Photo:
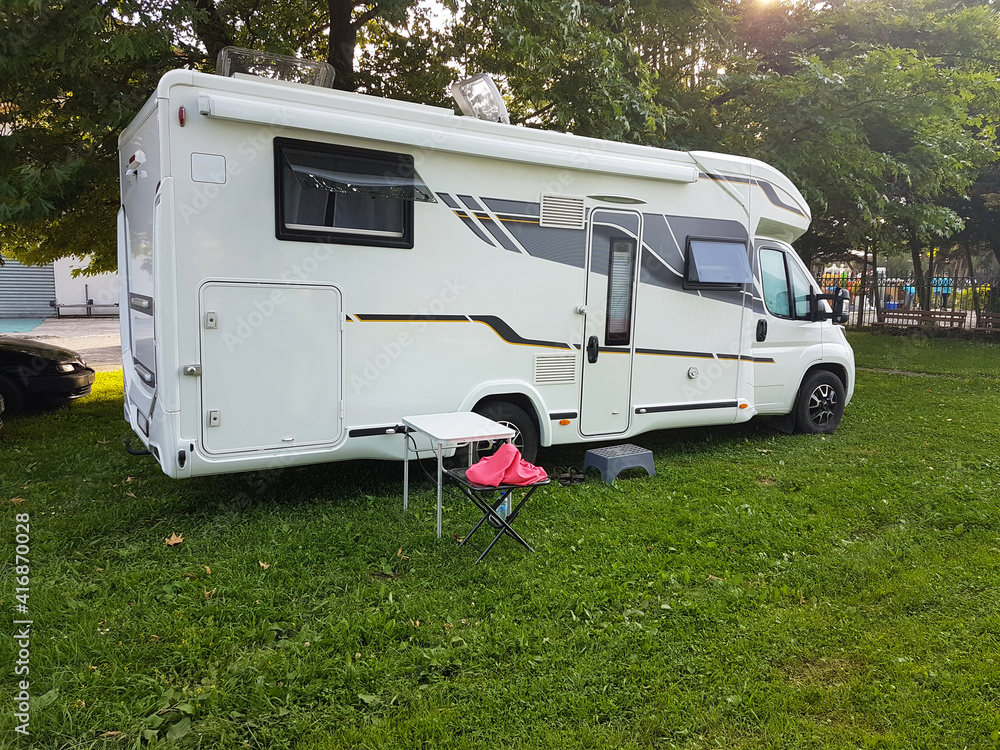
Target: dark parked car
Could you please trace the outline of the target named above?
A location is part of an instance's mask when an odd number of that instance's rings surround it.
[[[6,405],[5,416],[13,416],[29,405],[39,406],[60,404],[90,393],[95,377],[94,370],[88,367],[80,355],[74,351],[36,341],[0,335],[0,396]]]

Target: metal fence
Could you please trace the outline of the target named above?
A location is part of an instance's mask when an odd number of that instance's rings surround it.
[[[966,328],[973,328],[979,325],[979,318],[982,313],[1000,313],[1000,279],[955,278],[948,276],[924,277],[893,277],[869,275],[865,279],[857,274],[819,275],[817,280],[824,291],[831,291],[838,286],[849,290],[851,295],[851,325],[865,326],[881,319],[884,310],[960,311],[967,313]]]

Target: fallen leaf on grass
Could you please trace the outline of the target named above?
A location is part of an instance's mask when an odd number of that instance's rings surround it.
[[[128,475],[125,481],[128,483],[134,482],[134,477]]]
[[[123,736],[123,733],[119,731],[108,731],[99,735],[98,738],[113,738]]]
[[[270,564],[266,563],[262,561],[259,561],[259,566],[265,570],[269,569],[271,567]]]
[[[193,573],[189,572],[183,575],[191,580],[195,580],[197,576]]]
[[[409,619],[409,623],[415,628],[419,628],[420,624],[419,620],[414,621],[413,619]]]
[[[125,494],[130,497],[134,499],[136,499],[136,495],[130,491],[127,491]]]
[[[168,546],[176,546],[181,544],[184,540],[183,536],[172,533],[171,536],[164,539],[164,543]]]
[[[402,548],[399,548],[398,552],[397,553],[397,557],[407,561],[410,559],[408,556],[402,554]]]
[[[211,575],[211,571],[210,567],[206,565],[204,568],[207,574],[210,575]]]
[[[10,502],[15,505],[19,505],[24,502],[25,502],[25,499],[20,497],[13,497],[15,498],[11,498]]]
[[[203,589],[206,600],[210,599],[214,596],[217,591],[217,588],[212,588],[214,589],[208,590]]]
[[[709,574],[707,578],[707,580],[712,581],[724,581],[725,579]]]

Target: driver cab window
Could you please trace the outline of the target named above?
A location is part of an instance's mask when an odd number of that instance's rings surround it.
[[[762,249],[759,256],[760,261],[762,288],[765,304],[769,312],[778,317],[791,317],[788,287],[788,279],[783,252],[767,249]]]
[[[761,279],[765,304],[769,312],[778,317],[801,319],[810,319],[810,304],[809,297],[813,290],[813,285],[807,274],[783,251],[764,248],[760,252]]]

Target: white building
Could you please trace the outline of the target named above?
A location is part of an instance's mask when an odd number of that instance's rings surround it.
[[[118,273],[107,273],[94,276],[73,276],[74,270],[84,267],[87,261],[76,258],[64,258],[43,266],[27,266],[9,258],[5,258],[5,265],[0,268],[0,318],[39,318],[55,316],[58,310],[52,304],[60,304],[59,313],[63,315],[85,315],[89,313],[86,305],[89,301],[94,305],[115,305],[118,301]],[[117,310],[109,307],[94,307],[89,312],[94,315],[117,315]]]

